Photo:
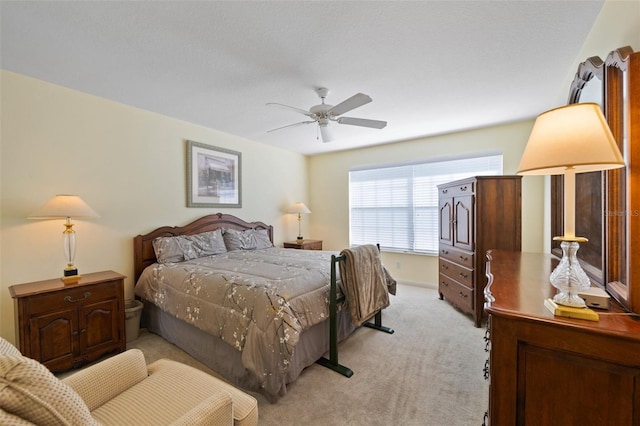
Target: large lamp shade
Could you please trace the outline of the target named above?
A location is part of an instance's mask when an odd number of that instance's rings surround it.
[[[538,115],[521,160],[518,170],[518,174],[525,175],[552,175],[565,174],[567,168],[573,168],[578,173],[618,168],[624,166],[624,160],[598,104],[594,103],[582,103],[557,108]]]

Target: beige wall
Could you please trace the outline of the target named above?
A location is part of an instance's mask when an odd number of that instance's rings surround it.
[[[57,193],[71,193],[79,195],[102,216],[97,220],[75,220],[78,243],[76,262],[80,273],[111,269],[127,275],[126,297],[132,297],[133,275],[132,238],[162,225],[183,225],[200,216],[219,211],[236,215],[247,220],[261,220],[274,225],[276,242],[296,238],[298,225],[293,215],[282,213],[291,203],[307,199],[306,157],[191,124],[8,72],[1,71],[1,154],[0,335],[13,341],[14,332],[12,300],[8,291],[9,285],[60,276],[65,263],[62,248],[62,220],[26,220],[27,215]],[[186,208],[185,146],[186,139],[242,152],[242,209]]]
[[[348,173],[351,168],[367,165],[389,163],[486,152],[499,152],[503,154],[504,174],[515,174],[532,126],[532,120],[499,126],[368,148],[314,156],[309,160],[310,202],[309,207],[313,217],[310,236],[323,239],[327,249],[339,250],[349,245],[349,214]],[[523,177],[523,227],[522,232],[523,251],[543,252],[544,244],[540,229],[544,229],[544,177]],[[383,260],[396,279],[417,284],[433,286],[437,283],[437,256],[394,253],[383,253]]]

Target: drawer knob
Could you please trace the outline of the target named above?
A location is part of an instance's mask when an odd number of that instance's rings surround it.
[[[465,298],[467,298],[467,295],[462,292],[459,292],[460,297]]]
[[[461,272],[460,271],[459,276],[460,276],[465,279],[468,277],[468,274],[465,274]]]
[[[67,296],[63,299],[67,302],[74,303],[86,300],[87,299],[91,296],[91,292],[85,292],[83,297],[79,299],[72,299],[71,296]]]
[[[448,283],[447,283],[444,281],[442,281],[441,284],[446,287],[448,287]]]
[[[468,259],[468,257],[466,256],[460,255],[460,259],[464,261],[467,261]]]

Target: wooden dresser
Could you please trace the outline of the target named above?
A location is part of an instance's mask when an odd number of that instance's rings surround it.
[[[486,310],[489,315],[490,356],[489,367],[489,425],[496,426],[531,425],[537,426],[556,425],[640,425],[640,317],[627,315],[614,300],[609,311],[600,311],[599,322],[555,317],[543,305],[545,298],[552,297],[557,291],[549,284],[549,275],[559,260],[551,255],[501,251],[489,252],[487,266],[489,283],[485,289]]]
[[[106,271],[95,273],[84,274],[78,283],[65,285],[59,278],[55,279],[15,285],[8,288],[15,304],[16,325],[19,348],[23,355],[38,360],[54,372],[67,370],[95,360],[107,353],[117,351],[124,351],[126,347],[125,331],[124,292],[124,276],[112,271]]]
[[[484,264],[486,251],[490,249],[521,250],[521,176],[484,176],[475,177],[439,185],[439,287],[440,299],[446,298],[449,302],[463,311],[472,315],[476,328],[481,325],[483,314],[483,291],[486,281]]]

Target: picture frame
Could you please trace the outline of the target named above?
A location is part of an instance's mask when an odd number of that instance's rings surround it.
[[[220,207],[237,208],[241,207],[241,153],[236,151],[208,145],[187,139],[186,149],[187,189],[187,207]]]

